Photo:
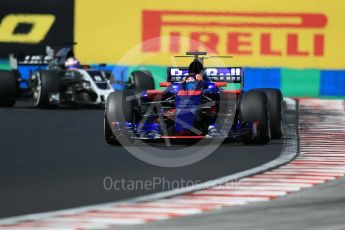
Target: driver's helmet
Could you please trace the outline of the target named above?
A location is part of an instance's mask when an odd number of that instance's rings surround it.
[[[187,76],[183,78],[184,88],[186,90],[194,90],[201,89],[203,79],[202,75],[204,70],[203,64],[198,60],[194,60],[189,66],[188,70],[188,74]]]
[[[78,68],[79,64],[79,62],[77,58],[74,57],[70,57],[66,59],[65,64],[66,69],[74,69]]]
[[[193,75],[189,75],[184,78],[184,89],[188,91],[191,90],[196,90],[201,89],[201,85],[202,85],[200,80],[197,76],[200,74],[194,75],[196,74],[191,74]]]
[[[198,60],[194,60],[189,66],[188,70],[189,74],[202,74],[202,73],[204,70],[203,64]]]
[[[200,74],[192,74],[185,77],[184,76],[183,83],[183,88],[188,91],[191,90],[199,90],[204,88],[204,86],[202,78]]]

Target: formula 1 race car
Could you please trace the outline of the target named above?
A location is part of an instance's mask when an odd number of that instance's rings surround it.
[[[50,67],[46,70],[37,70],[33,72],[29,79],[29,84],[32,91],[32,94],[35,106],[41,108],[52,108],[61,105],[66,105],[70,104],[79,105],[99,105],[104,104],[107,97],[110,93],[114,91],[104,72],[100,70],[85,68],[79,65],[74,57],[69,57],[66,62],[70,61],[73,66],[66,66],[66,69]]]
[[[107,99],[104,121],[104,134],[107,144],[131,144],[138,140],[171,140],[210,139],[217,138],[235,140],[239,140],[247,144],[266,144],[272,139],[278,139],[282,137],[282,95],[279,89],[253,89],[244,93],[243,88],[244,72],[242,67],[219,67],[205,68],[203,63],[205,52],[186,52],[187,56],[191,55],[195,57],[188,67],[167,67],[167,81],[160,84],[166,90],[157,90],[112,92]],[[223,89],[227,84],[234,85],[239,85],[239,88]]]
[[[111,84],[111,79],[115,79],[110,70],[104,70],[105,64],[90,68],[88,65],[81,65],[75,56],[72,49],[68,47],[59,48],[56,53],[54,49],[47,47],[46,55],[26,55],[22,57],[17,57],[11,56],[10,60],[13,71],[9,71],[5,74],[0,72],[0,75],[5,75],[5,77],[0,76],[0,80],[5,86],[0,88],[0,92],[2,104],[8,106],[13,106],[15,99],[15,95],[22,91],[33,98],[34,106],[40,108],[54,108],[60,105],[104,105],[107,97],[114,90]],[[134,89],[154,89],[154,81],[151,73],[147,71],[133,71],[130,76],[128,82],[120,82],[125,88]],[[16,84],[14,88],[12,84]]]

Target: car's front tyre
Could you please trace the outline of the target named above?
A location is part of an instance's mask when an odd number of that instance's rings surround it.
[[[47,109],[52,109],[56,107],[57,107],[57,105],[51,102],[51,95],[59,92],[59,75],[57,71],[45,70],[47,71],[41,71],[34,73],[30,80],[31,89],[33,96],[34,106],[38,108]]]
[[[131,126],[135,121],[137,102],[138,101],[135,94],[128,90],[126,91],[117,91],[113,92],[108,96],[106,105],[105,109],[104,132],[105,139],[108,144],[118,144],[121,142],[129,144],[131,141],[129,137]],[[109,125],[112,124],[112,126]]]
[[[249,123],[253,125],[253,131],[251,136],[243,136],[243,144],[267,144],[271,139],[270,129],[269,122],[269,106],[267,97],[265,93],[260,91],[252,90],[241,95],[240,104],[240,118],[242,122]]]
[[[283,97],[281,91],[278,89],[265,88],[261,89],[257,89],[265,93],[267,97],[269,105],[269,113],[270,119],[269,117],[270,123],[270,130],[272,139],[280,139],[283,135],[283,123],[282,116],[283,118],[282,111],[282,107]]]

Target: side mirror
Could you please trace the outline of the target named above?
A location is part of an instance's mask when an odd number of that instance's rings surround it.
[[[160,87],[169,87],[171,84],[171,82],[162,82],[158,85],[160,85]]]
[[[215,82],[215,85],[218,87],[226,87],[227,85],[227,83],[225,82]]]

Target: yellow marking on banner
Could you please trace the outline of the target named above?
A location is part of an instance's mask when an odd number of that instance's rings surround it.
[[[208,41],[205,32],[217,40],[216,49],[218,55],[235,55],[234,59],[224,61],[235,65],[261,67],[321,68],[326,69],[345,69],[345,63],[342,58],[345,51],[345,28],[343,24],[345,17],[343,10],[345,6],[345,1],[341,0],[326,1],[322,0],[293,0],[287,1],[265,0],[258,1],[254,0],[228,0],[206,1],[194,0],[182,1],[136,0],[129,1],[125,0],[103,0],[96,3],[92,0],[76,0],[75,38],[78,43],[76,47],[76,53],[83,62],[92,63],[98,62],[119,63],[129,65],[138,64],[137,60],[126,59],[126,63],[121,61],[123,56],[134,47],[144,42],[143,36],[144,32],[155,34],[153,30],[158,28],[160,36],[169,36],[174,33],[187,38],[182,40],[187,41],[175,47],[179,52],[171,51],[171,42],[169,38],[156,40],[160,45],[156,51],[147,51],[138,48],[136,57],[140,59],[142,64],[151,65],[172,65],[172,60],[171,56],[181,54],[191,48],[188,40],[194,33],[202,33],[199,37],[202,42]],[[304,22],[298,17],[285,17],[284,14],[299,14],[318,15],[320,20],[323,16],[328,20],[324,25],[306,28],[288,27],[245,27],[185,26],[165,25],[164,22],[216,22],[220,23],[229,22],[248,23],[295,24],[299,25]],[[276,18],[268,16],[264,17],[245,17],[223,17],[219,15],[214,15],[202,17],[198,15],[171,15],[167,14],[162,16],[162,25],[155,27],[154,22],[143,25],[143,13],[152,11],[201,12],[215,13],[220,12],[252,13],[283,14]],[[240,44],[237,51],[248,51],[249,54],[229,53],[229,35],[232,42],[238,38]]]
[[[0,24],[0,42],[15,43],[31,43],[33,44],[38,43],[44,39],[52,26],[55,20],[55,16],[47,14],[10,14],[5,16],[2,20]],[[14,33],[16,27],[23,23],[31,25],[31,29],[26,33]]]

